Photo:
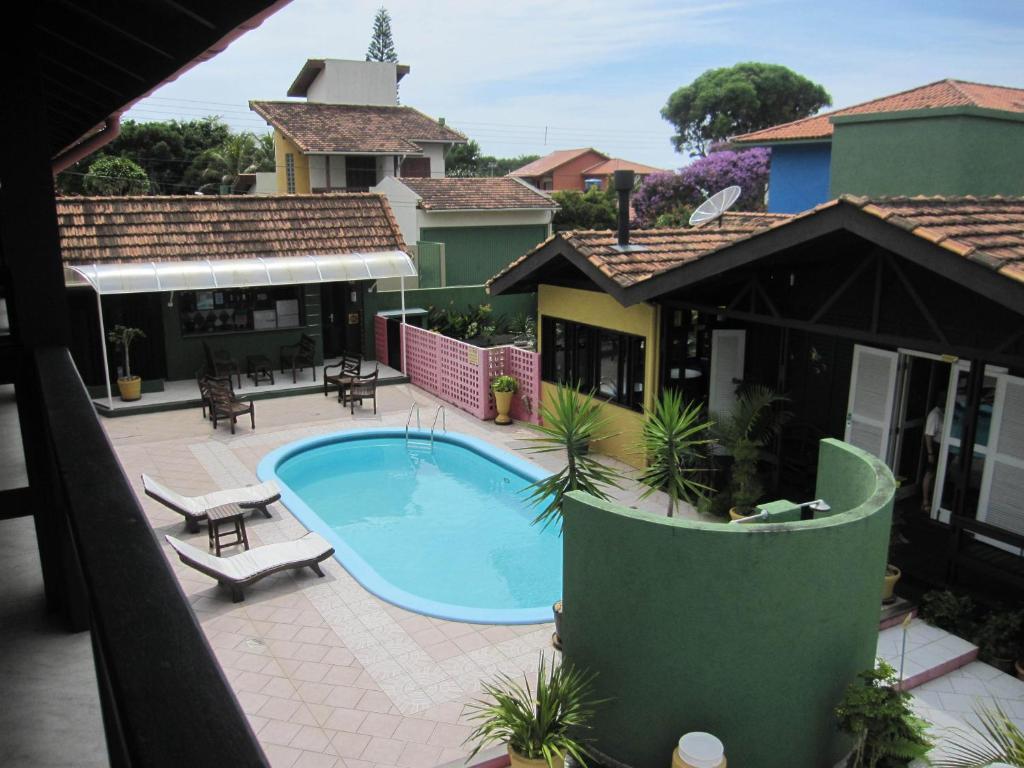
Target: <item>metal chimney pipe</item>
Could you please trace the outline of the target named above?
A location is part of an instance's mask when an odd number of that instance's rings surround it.
[[[614,187],[618,195],[618,244],[626,247],[629,243],[629,207],[630,195],[633,188],[635,175],[633,170],[615,170],[614,175]]]

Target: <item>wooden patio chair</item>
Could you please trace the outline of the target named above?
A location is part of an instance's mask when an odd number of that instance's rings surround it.
[[[208,373],[204,367],[196,371],[196,379],[201,401],[202,413],[204,419],[212,419],[212,408],[210,390],[213,382],[230,387],[230,378],[217,378]]]
[[[376,392],[379,374],[379,365],[370,376],[354,376],[343,390],[344,397],[342,403],[350,405],[350,413],[354,414],[355,403],[357,399],[362,407],[364,399],[372,399],[374,404],[374,414],[377,414],[376,399]]]
[[[246,414],[250,415],[251,429],[255,429],[254,410],[254,404],[252,400],[242,400],[237,397],[231,387],[229,379],[209,379],[211,411],[214,430],[218,425],[218,421],[222,419],[230,419],[231,434],[235,434],[235,425],[239,416]]]
[[[339,363],[324,367],[324,396],[328,395],[329,387],[334,386],[338,387],[338,398],[340,402],[343,398],[344,390],[353,379],[361,374],[361,367],[362,361],[361,356],[353,356],[343,353]]]
[[[221,377],[225,376],[229,378],[234,374],[237,379],[237,387],[241,389],[241,370],[236,360],[225,350],[220,349],[212,351],[207,342],[203,341],[203,347],[206,360],[208,375],[215,377]]]
[[[289,366],[292,371],[293,383],[296,383],[296,372],[303,370],[306,365],[312,366],[312,377],[314,381],[316,376],[315,365],[316,342],[313,337],[303,333],[297,344],[280,346],[280,369],[283,374]]]

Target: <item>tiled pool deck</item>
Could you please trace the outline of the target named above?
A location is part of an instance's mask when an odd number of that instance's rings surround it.
[[[463,721],[464,705],[479,693],[480,682],[502,672],[516,675],[535,670],[540,650],[551,652],[552,625],[488,626],[437,620],[397,608],[367,593],[333,558],[325,563],[326,579],[315,578],[308,570],[274,575],[247,589],[245,602],[236,605],[211,579],[182,565],[162,540],[166,533],[206,546],[206,531],[186,535],[182,518],[143,495],[139,475],[145,472],[185,495],[256,482],[255,467],[267,452],[293,440],[334,431],[385,426],[404,427],[411,403],[418,402],[427,425],[441,402],[408,384],[379,388],[378,416],[358,408],[354,417],[333,398],[311,395],[262,401],[257,406],[257,430],[241,425],[233,437],[225,426],[214,432],[197,409],[105,419],[103,424],[226,674],[275,768],[302,766],[365,768],[372,766],[432,766],[465,758],[469,750],[463,743],[471,728]],[[526,429],[482,423],[450,407],[446,409],[448,430],[464,432],[521,454]],[[272,518],[249,517],[247,527],[252,546],[296,538],[306,530],[281,504],[274,504]],[[635,489],[617,494],[625,503],[660,512],[663,505],[657,497],[639,503]],[[557,455],[525,456],[552,471],[559,467]]]
[[[181,565],[161,538],[166,532],[205,547],[207,533],[185,534],[182,518],[143,495],[139,475],[144,471],[182,493],[195,494],[256,482],[256,464],[269,451],[294,440],[335,431],[385,426],[404,427],[410,405],[417,402],[428,425],[441,402],[409,384],[381,388],[378,415],[358,408],[354,417],[334,399],[317,394],[261,401],[257,407],[257,430],[241,425],[233,437],[225,426],[214,432],[196,409],[101,420],[226,674],[274,767],[352,768],[433,766],[464,759],[469,751],[464,741],[471,728],[463,718],[466,703],[477,696],[482,682],[501,672],[517,675],[535,670],[539,651],[551,652],[552,625],[510,626],[473,625],[429,618],[392,606],[367,592],[333,559],[325,563],[326,578],[318,579],[308,571],[274,575],[247,589],[245,602],[236,605],[211,579]],[[972,720],[972,706],[997,700],[1018,723],[1024,725],[1024,684],[977,661],[915,688],[915,707],[934,724],[940,744],[946,729]],[[558,455],[524,455],[522,439],[530,433],[520,426],[502,428],[478,421],[450,407],[446,409],[449,430],[469,434],[515,452],[552,471],[560,468]],[[933,651],[942,644],[945,653],[960,653],[963,640],[932,637],[933,629],[915,621],[908,643],[907,677],[933,664]],[[253,546],[299,537],[306,529],[280,504],[274,504],[272,518],[252,517],[246,523]],[[625,504],[663,513],[662,498],[639,501],[636,485],[615,495]],[[896,633],[890,630],[879,639],[879,654],[897,660]]]

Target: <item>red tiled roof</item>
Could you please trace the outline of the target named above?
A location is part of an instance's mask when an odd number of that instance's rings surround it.
[[[57,199],[57,214],[63,261],[67,264],[214,259],[322,255],[388,250],[406,250],[404,242],[387,200],[377,193],[299,196],[182,196],[70,197]]]
[[[407,106],[375,106],[272,101],[251,101],[250,108],[279,130],[305,153],[375,153],[422,154],[422,149],[414,141],[465,143],[466,136]]]
[[[445,178],[401,178],[400,182],[415,192],[421,199],[419,206],[425,210],[490,210],[513,209],[557,209],[558,205],[549,197],[515,178],[506,177],[488,178],[466,178],[449,177]]]
[[[755,143],[796,140],[824,139],[832,136],[834,126],[829,119],[839,116],[951,107],[968,106],[1019,113],[1024,112],[1024,89],[974,83],[948,79],[845,108],[733,137],[733,141],[743,143]]]
[[[988,267],[1011,279],[1024,283],[1024,197],[902,197],[873,199],[844,195],[839,200],[856,206],[865,212],[904,229],[921,238],[970,260]]]
[[[544,175],[589,151],[607,159],[606,155],[591,148],[587,147],[578,149],[556,150],[530,163],[512,171],[507,175],[526,178]]]
[[[556,239],[561,239],[610,279],[622,287],[628,287],[687,262],[695,260],[763,230],[789,221],[792,217],[785,214],[726,212],[719,220],[698,227],[676,228],[636,229],[630,233],[630,245],[641,246],[644,250],[622,252],[617,249],[617,233],[613,231],[569,231],[556,234],[513,262],[487,282],[487,286],[518,265],[529,259],[546,245]]]
[[[638,175],[646,175],[656,173],[663,173],[667,170],[617,158],[612,158],[590,167],[583,171],[583,176],[607,176],[612,174],[618,170],[632,170]]]

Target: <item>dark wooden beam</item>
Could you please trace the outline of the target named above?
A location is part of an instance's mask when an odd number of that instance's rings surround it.
[[[864,258],[842,283],[827,299],[811,317],[809,322],[814,323],[820,320],[870,266],[875,260],[869,256]]]
[[[888,265],[896,274],[901,283],[910,296],[918,310],[928,324],[936,338],[944,344],[949,344],[946,335],[922,298],[897,261],[891,254],[887,253],[885,257]]]

